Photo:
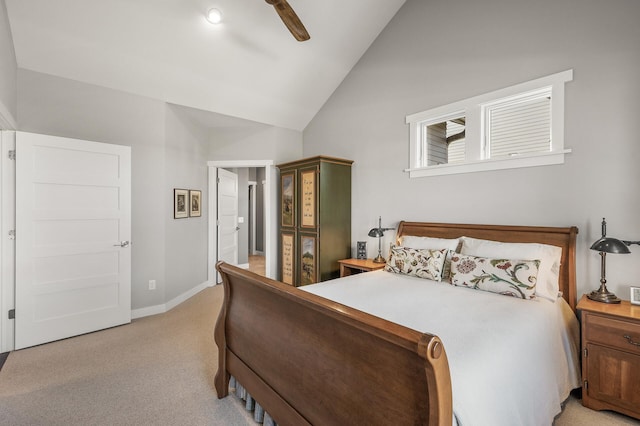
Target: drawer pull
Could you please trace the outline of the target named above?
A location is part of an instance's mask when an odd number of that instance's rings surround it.
[[[640,346],[640,342],[634,342],[631,336],[627,335],[622,336],[626,339],[627,339],[628,343],[629,343],[636,346]]]

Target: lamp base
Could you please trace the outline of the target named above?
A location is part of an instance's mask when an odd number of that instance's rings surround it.
[[[376,263],[386,263],[386,259],[379,254],[376,258],[373,259],[373,262]]]
[[[622,301],[614,294],[606,290],[606,288],[603,292],[601,288],[600,290],[593,291],[587,295],[588,299],[603,303],[613,304],[617,304]]]

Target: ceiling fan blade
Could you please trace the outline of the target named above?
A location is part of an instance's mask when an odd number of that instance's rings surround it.
[[[286,0],[265,0],[268,4],[273,5],[285,25],[294,37],[299,41],[305,41],[310,39],[310,36],[298,16]]]

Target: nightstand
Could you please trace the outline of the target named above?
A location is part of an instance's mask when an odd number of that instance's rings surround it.
[[[371,259],[356,259],[352,258],[338,261],[340,265],[340,277],[343,277],[363,272],[379,270],[385,268],[385,263],[376,263]]]
[[[640,306],[632,305],[627,301],[623,301],[619,304],[607,304],[589,300],[585,294],[576,307],[582,311],[581,325],[582,335],[582,373],[583,377],[582,397],[584,406],[596,410],[606,409],[616,411],[640,419]]]

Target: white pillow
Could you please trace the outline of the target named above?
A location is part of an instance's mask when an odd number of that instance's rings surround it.
[[[491,258],[535,260],[540,260],[540,264],[536,289],[536,295],[555,302],[559,294],[559,274],[562,252],[562,248],[557,246],[535,243],[509,243],[478,239],[467,237],[462,237],[462,242],[461,253],[469,255]]]
[[[427,237],[411,236],[402,236],[400,239],[400,245],[406,247],[418,249],[444,249],[456,251],[460,242],[459,239],[448,239]]]
[[[400,245],[405,247],[417,249],[447,249],[441,280],[448,282],[450,277],[451,263],[451,256],[452,252],[456,252],[460,243],[460,239],[450,239],[414,236],[407,235],[400,237]]]

